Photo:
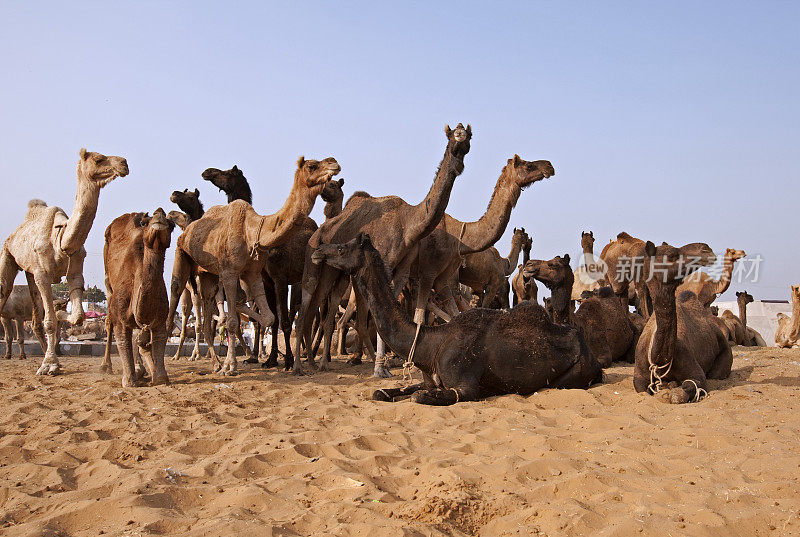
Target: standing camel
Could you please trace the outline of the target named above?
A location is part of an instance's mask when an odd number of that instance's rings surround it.
[[[597,261],[593,253],[594,237],[592,231],[581,233],[581,243],[583,254],[583,262],[574,272],[574,280],[573,289],[571,295],[572,300],[578,301],[582,300],[582,295],[584,291],[595,291],[600,289],[605,283],[603,278],[598,276],[602,274],[601,265]]]
[[[709,307],[718,296],[728,290],[732,280],[732,275],[735,262],[745,257],[746,255],[745,251],[727,248],[723,260],[723,271],[719,280],[715,280],[706,273],[697,271],[690,276],[678,287],[677,293],[679,296],[682,291],[690,291],[694,292],[698,299],[705,307]]]
[[[530,252],[532,248],[532,239],[529,237],[527,241],[523,244],[523,262],[517,267],[517,271],[512,279],[511,285],[513,296],[513,306],[522,301],[527,300],[537,301],[538,290],[534,278],[524,278],[524,267],[530,259]]]
[[[327,303],[327,313],[323,321],[324,333],[323,354],[318,367],[326,369],[330,360],[331,339],[338,305],[349,284],[347,275],[328,265],[316,265],[311,261],[310,251],[322,244],[342,243],[352,239],[362,231],[369,233],[392,275],[395,294],[399,293],[407,280],[410,267],[416,256],[416,243],[434,229],[444,214],[455,180],[464,171],[464,158],[469,151],[472,132],[471,127],[460,124],[454,129],[445,126],[447,145],[432,186],[424,200],[417,205],[411,205],[396,196],[373,197],[364,192],[357,192],[352,195],[339,215],[323,223],[311,238],[303,272],[302,301],[296,325],[295,356],[299,356],[301,342],[306,340],[309,353],[309,361],[313,366],[314,356],[311,340],[312,317]],[[369,355],[375,355],[367,331],[367,308],[362,297],[356,292],[357,312],[357,331]],[[380,352],[375,358],[374,377],[391,377],[383,356]],[[293,374],[303,374],[300,359],[294,361]],[[382,344],[379,339],[379,350]]]
[[[15,285],[1,313],[2,324],[4,329],[6,346],[4,358],[9,360],[12,356],[12,344],[14,325],[16,329],[18,343],[20,360],[27,358],[24,347],[24,322],[31,320],[33,332],[38,340],[42,349],[46,349],[45,335],[41,321],[43,314],[43,308],[37,290],[26,285]],[[34,308],[38,309],[34,315]]]
[[[466,256],[463,263],[459,269],[458,281],[470,287],[473,292],[481,296],[481,307],[490,307],[509,276],[514,272],[520,253],[525,243],[530,240],[524,228],[514,228],[511,243],[511,249],[509,255],[503,259],[494,247]],[[505,301],[507,304],[508,298],[507,293]]]
[[[146,213],[128,213],[116,218],[107,228],[105,234],[104,259],[108,297],[108,313],[122,363],[122,387],[132,387],[137,384],[132,345],[133,330],[139,331],[136,341],[139,351],[150,374],[152,385],[165,384],[169,382],[164,362],[164,355],[168,335],[166,322],[168,302],[163,275],[165,253],[170,244],[171,234],[175,224],[167,219],[163,210],[159,207],[150,218]],[[111,363],[107,352],[103,369],[111,374]]]
[[[13,288],[13,281],[20,270],[25,271],[29,286],[36,287],[43,300],[44,312],[44,327],[47,337],[47,346],[42,364],[35,374],[56,375],[60,373],[60,365],[55,350],[57,344],[56,329],[57,322],[51,286],[66,275],[72,309],[70,314],[60,313],[59,319],[74,325],[81,325],[85,317],[82,305],[84,280],[83,267],[86,252],[83,246],[96,214],[100,190],[117,177],[125,177],[129,172],[126,160],[118,156],[107,156],[81,148],[77,170],[77,192],[72,215],[68,217],[61,208],[54,206],[48,207],[44,201],[35,199],[28,202],[28,208],[24,221],[6,240],[0,254],[0,312],[3,308]]]
[[[329,180],[341,170],[336,160],[330,157],[320,161],[299,157],[290,196],[276,214],[262,216],[257,214],[249,203],[242,200],[235,200],[227,205],[211,207],[199,220],[192,222],[178,239],[170,293],[170,307],[167,322],[171,326],[180,296],[192,274],[202,269],[219,277],[227,297],[236,297],[240,281],[247,295],[254,301],[258,310],[250,315],[264,326],[271,326],[275,317],[268,307],[262,276],[265,251],[288,241],[311,211],[316,198]],[[234,342],[230,338],[239,331],[239,316],[229,302],[229,311],[227,316],[228,348],[226,359],[219,371],[225,375],[236,374],[238,366],[236,359]]]

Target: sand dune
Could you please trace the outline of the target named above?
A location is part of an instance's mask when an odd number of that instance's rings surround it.
[[[800,350],[735,349],[734,372],[728,381],[711,383],[712,396],[699,404],[675,406],[633,392],[630,365],[609,368],[606,383],[588,390],[545,391],[529,397],[507,396],[442,408],[425,407],[408,402],[376,404],[366,397],[377,387],[395,386],[400,380],[372,380],[369,365],[354,367],[334,361],[335,371],[294,378],[282,372],[245,369],[239,377],[222,379],[208,373],[209,363],[169,362],[172,386],[121,390],[119,377],[97,374],[98,358],[66,358],[64,376],[53,378],[34,377],[36,360],[0,362],[3,412],[0,421],[0,535],[31,536],[162,535],[316,535],[377,536],[478,535],[707,536],[800,535]]]

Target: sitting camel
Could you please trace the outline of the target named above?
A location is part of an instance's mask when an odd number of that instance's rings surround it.
[[[14,326],[15,324],[20,360],[26,359],[26,355],[24,347],[24,322],[31,320],[33,331],[43,350],[46,349],[45,336],[41,320],[43,316],[43,307],[36,288],[25,285],[15,285],[1,313],[2,325],[4,329],[6,346],[4,358],[9,360],[12,356],[12,342]],[[35,304],[38,312],[34,313],[34,304]]]
[[[686,271],[713,264],[715,257],[710,247],[699,242],[676,248],[665,243],[657,247],[649,240],[645,245],[645,253],[655,263],[645,262],[644,272],[650,297],[653,302],[653,311],[637,344],[633,383],[636,391],[654,394],[667,387],[665,394],[669,401],[676,404],[700,400],[708,391],[707,379],[725,379],[730,375],[733,357],[726,336],[713,319],[709,308],[704,306],[693,292],[685,291],[676,297],[676,290],[686,276]],[[691,267],[687,266],[685,260],[690,258],[700,259],[698,263]]]
[[[12,290],[15,277],[20,270],[24,271],[30,287],[36,286],[44,306],[44,327],[47,337],[47,346],[42,364],[37,371],[37,375],[56,375],[60,373],[60,365],[56,354],[57,340],[57,320],[65,321],[73,325],[81,325],[85,317],[82,304],[83,296],[83,265],[86,253],[83,246],[95,218],[100,190],[116,178],[128,175],[129,171],[126,160],[118,156],[107,156],[81,148],[77,170],[77,191],[72,215],[68,217],[61,208],[54,206],[48,207],[44,201],[37,199],[29,201],[24,221],[6,240],[0,254],[0,311],[2,311]],[[72,306],[72,313],[60,312],[57,319],[51,286],[65,276],[69,287],[69,295]]]
[[[471,254],[465,257],[458,274],[459,282],[469,286],[473,292],[481,296],[481,307],[491,307],[498,294],[503,288],[503,284],[513,272],[524,244],[531,239],[523,228],[514,228],[511,243],[511,251],[507,257],[502,258],[496,248],[492,247],[482,251]],[[506,290],[506,303],[508,300],[508,295]]]
[[[606,271],[606,280],[612,288],[622,304],[627,307],[630,303],[631,297],[634,293],[638,301],[637,311],[647,320],[650,314],[650,303],[642,270],[645,263],[645,242],[632,236],[625,232],[621,232],[603,248],[600,256]]]
[[[526,395],[545,388],[586,388],[602,380],[602,371],[583,338],[575,328],[552,324],[541,306],[527,301],[509,311],[475,308],[456,316],[449,323],[436,326],[422,326],[414,343],[417,328],[395,298],[386,266],[368,235],[360,234],[346,244],[323,244],[311,255],[315,263],[324,262],[350,274],[354,284],[367,303],[381,336],[398,353],[413,356],[413,363],[423,372],[424,382],[407,388],[377,390],[373,397],[378,400],[394,400],[409,395],[418,403],[434,405],[449,405],[461,401],[470,401],[493,395],[515,393]]]
[[[639,332],[630,320],[627,309],[622,305],[610,287],[601,287],[596,295],[590,291],[584,291],[581,304],[577,312],[573,313],[571,297],[574,286],[574,273],[569,264],[569,254],[548,261],[536,260],[529,261],[526,265],[526,274],[543,283],[552,293],[550,302],[554,322],[561,324],[569,324],[582,330],[592,352],[602,367],[609,367],[613,361],[622,359],[632,363]]]
[[[775,342],[778,347],[789,348],[796,346],[800,337],[800,286],[793,284],[790,288],[790,292],[792,299],[792,315],[790,317],[782,313],[778,313],[778,329],[775,336]]]
[[[746,305],[754,301],[753,296],[746,292],[737,292],[736,295],[740,313],[738,317],[728,310],[723,311],[721,318],[728,329],[728,335],[731,341],[738,345],[747,346],[766,346],[766,343],[761,335],[753,329],[747,326],[746,319]]]
[[[168,220],[163,210],[159,207],[150,218],[144,213],[129,213],[116,218],[107,228],[105,234],[104,261],[108,299],[108,311],[123,368],[122,379],[123,388],[137,385],[132,348],[132,337],[134,328],[141,331],[136,339],[140,355],[144,356],[146,366],[150,375],[152,385],[165,384],[169,382],[164,363],[164,356],[167,338],[166,321],[168,309],[168,300],[163,275],[165,253],[170,244],[171,234],[175,224]],[[111,363],[106,355],[105,371],[111,372]]]
[[[258,215],[247,201],[236,200],[226,205],[212,207],[198,220],[192,222],[177,240],[170,295],[170,305],[167,323],[171,327],[179,299],[190,277],[201,269],[218,276],[227,297],[237,297],[240,281],[245,292],[255,303],[258,311],[249,315],[264,326],[271,326],[275,317],[268,306],[262,275],[264,267],[264,252],[288,241],[311,211],[317,197],[329,180],[341,170],[336,160],[330,157],[320,161],[300,157],[289,197],[279,211],[272,215]],[[238,309],[230,304],[227,317],[228,347],[226,359],[219,371],[226,376],[236,374],[238,368],[234,342],[229,338],[239,332],[239,315],[233,313]]]

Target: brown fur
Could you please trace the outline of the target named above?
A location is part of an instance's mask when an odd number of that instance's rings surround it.
[[[677,292],[679,294],[684,291],[692,291],[704,306],[709,307],[716,297],[728,290],[732,279],[732,274],[735,262],[747,255],[744,251],[727,248],[723,262],[723,273],[719,280],[715,280],[705,272],[696,271],[679,286]]]
[[[496,248],[492,247],[486,250],[466,256],[464,262],[459,270],[459,282],[469,286],[475,294],[481,296],[481,307],[490,307],[504,286],[516,265],[523,246],[530,239],[523,228],[514,228],[511,244],[511,251],[507,257],[502,258]],[[505,301],[506,305],[508,301],[508,294],[506,290]]]
[[[792,313],[791,317],[781,314],[778,315],[778,329],[775,336],[775,341],[778,347],[789,348],[796,345],[800,336],[800,286],[796,285],[791,285],[790,291],[792,306]]]

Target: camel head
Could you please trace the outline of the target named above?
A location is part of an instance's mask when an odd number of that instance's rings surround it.
[[[343,244],[323,244],[316,249],[312,254],[311,259],[316,264],[325,263],[337,269],[347,273],[353,273],[368,263],[367,255],[370,251],[377,253],[368,234],[361,232],[353,239]]]
[[[516,186],[523,189],[538,181],[551,177],[555,174],[554,168],[550,162],[545,160],[533,161],[528,161],[521,159],[516,153],[513,158],[508,159],[506,172],[512,172],[507,175]]]
[[[581,237],[581,245],[583,250],[585,251],[588,249],[593,249],[594,239],[592,230],[588,232],[582,232]]]
[[[521,248],[525,247],[526,242],[530,241],[530,239],[524,228],[514,228],[511,242],[512,246],[517,245]]]
[[[297,169],[295,173],[295,185],[301,184],[311,191],[314,196],[319,195],[324,188],[325,184],[331,180],[331,178],[339,173],[341,169],[337,161],[331,156],[320,161],[312,159],[307,160],[302,155],[297,162]]]
[[[710,308],[711,313],[715,316],[719,316],[719,307],[714,305],[713,304]]]
[[[151,218],[145,214],[139,219],[139,224],[143,229],[143,239],[145,247],[152,250],[160,251],[164,251],[170,246],[171,234],[176,224],[168,219],[163,209],[159,207],[154,213]]]
[[[568,285],[571,290],[572,284],[569,279],[574,280],[573,272],[570,266],[570,257],[568,253],[563,256],[557,256],[550,260],[530,260],[525,266],[523,270],[523,278],[534,278],[542,283],[550,290]]]
[[[730,260],[731,262],[735,262],[747,256],[744,250],[739,250],[728,248],[726,249],[725,258],[726,260]]]
[[[236,199],[240,199],[252,204],[252,194],[247,180],[236,164],[230,170],[222,170],[215,168],[208,168],[200,175],[203,179],[210,182],[228,197],[228,203]]]
[[[799,297],[800,297],[800,286],[798,285],[791,285],[791,295],[793,298],[793,300]]]
[[[77,168],[78,176],[83,178],[96,187],[101,188],[105,186],[117,177],[123,177],[129,174],[128,164],[125,158],[117,156],[107,156],[81,148],[79,153],[80,159]]]
[[[204,211],[203,206],[199,199],[199,190],[195,189],[191,191],[185,188],[184,191],[173,191],[170,197],[170,201],[178,205],[179,208],[188,215],[201,215]]]
[[[328,203],[339,202],[343,200],[344,196],[342,187],[343,187],[345,181],[343,177],[338,180],[331,180],[325,183],[321,192],[320,196],[324,202]]]
[[[737,299],[738,300],[736,301],[741,303],[743,301],[745,305],[754,302],[754,297],[745,291],[742,292],[736,292]]]
[[[691,243],[678,248],[672,246],[665,242],[657,248],[653,242],[647,241],[645,245],[645,251],[646,259],[644,276],[647,281],[648,288],[651,284],[659,285],[663,284],[676,286],[691,274],[703,266],[712,265],[716,260],[716,256],[708,245],[704,243]]]
[[[448,153],[455,157],[463,158],[470,151],[470,143],[472,135],[471,125],[468,124],[466,128],[464,127],[462,123],[459,123],[455,129],[451,129],[449,125],[445,125],[445,133],[448,139],[448,144],[447,149]]]
[[[180,211],[172,210],[167,215],[167,219],[177,225],[181,230],[185,230],[188,225],[191,221],[189,217],[186,213]]]

